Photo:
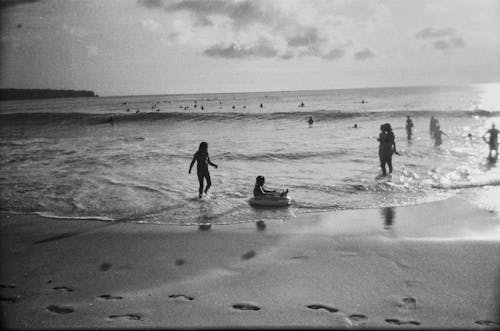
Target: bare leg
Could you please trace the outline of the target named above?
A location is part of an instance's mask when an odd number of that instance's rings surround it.
[[[205,176],[207,183],[205,190],[205,192],[206,194],[211,186],[211,181],[210,174],[207,172],[205,175]]]
[[[203,181],[204,177],[202,172],[198,172],[197,175],[198,175],[199,185],[199,195],[200,199],[202,197],[203,189],[203,185],[204,185]]]

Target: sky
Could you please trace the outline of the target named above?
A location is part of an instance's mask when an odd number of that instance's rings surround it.
[[[302,90],[421,85],[454,85],[500,82],[500,0],[239,0],[0,0],[0,88],[39,88],[92,90],[101,96],[127,95]]]

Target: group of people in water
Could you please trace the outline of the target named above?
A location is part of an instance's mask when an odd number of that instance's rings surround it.
[[[379,143],[379,158],[383,177],[393,172],[392,161],[393,154],[400,155],[396,148],[395,136],[392,130],[390,123],[385,123],[380,126],[380,132],[377,140]],[[202,198],[203,192],[206,194],[211,186],[211,180],[208,165],[217,168],[218,166],[210,161],[208,150],[208,142],[201,142],[198,150],[194,155],[190,165],[188,173],[190,174],[195,162],[197,162],[197,174],[199,182],[199,198]],[[495,128],[494,122],[491,128],[481,138],[488,144],[490,149],[488,158],[496,160],[498,157],[498,135],[500,131]],[[253,193],[255,197],[271,196],[278,197],[286,197],[288,193],[288,189],[278,192],[274,190],[268,190],[264,188],[265,179],[264,176],[257,176]],[[431,115],[429,131],[431,137],[434,141],[434,146],[440,146],[442,142],[441,134],[447,135],[441,130],[438,119]],[[411,141],[414,125],[412,119],[407,115],[406,124],[407,139]],[[308,121],[310,126],[314,122],[311,115]],[[468,137],[473,137],[470,133]],[[203,185],[206,180],[206,186]]]

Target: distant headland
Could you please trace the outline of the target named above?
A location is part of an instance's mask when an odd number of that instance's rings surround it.
[[[34,99],[59,98],[93,97],[99,97],[93,91],[79,90],[65,90],[43,89],[0,89],[0,100],[11,100]]]

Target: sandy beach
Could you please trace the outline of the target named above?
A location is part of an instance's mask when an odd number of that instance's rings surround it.
[[[499,327],[500,251],[498,215],[478,208],[455,196],[448,200],[408,207],[343,211],[302,216],[290,221],[269,221],[265,223],[221,225],[205,229],[183,226],[46,219],[37,216],[1,214],[1,298],[3,326],[9,328],[72,328],[231,327],[322,327],[345,328],[353,327],[398,328],[495,328]]]

